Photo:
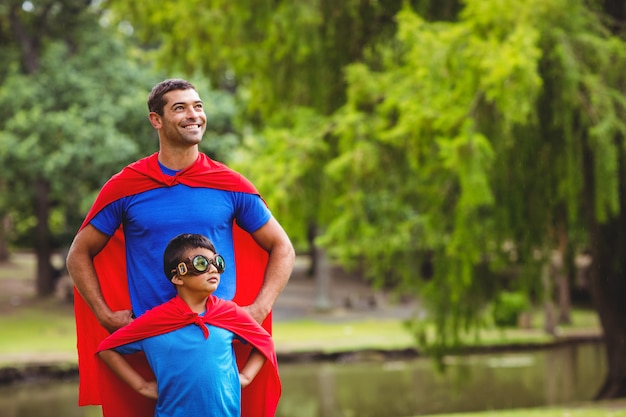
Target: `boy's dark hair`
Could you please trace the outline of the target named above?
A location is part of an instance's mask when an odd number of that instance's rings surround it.
[[[147,104],[150,112],[154,112],[163,117],[163,110],[166,103],[164,96],[167,93],[174,90],[180,90],[195,89],[194,85],[183,79],[167,79],[155,85],[149,95]]]
[[[164,252],[163,260],[164,272],[168,280],[171,280],[172,276],[172,272],[182,260],[186,252],[191,249],[202,248],[208,249],[215,253],[217,253],[213,243],[206,236],[199,234],[180,234],[169,241],[169,242]]]

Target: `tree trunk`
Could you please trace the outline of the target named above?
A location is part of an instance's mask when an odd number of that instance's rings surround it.
[[[49,206],[49,183],[43,179],[39,179],[37,183],[36,209],[37,217],[36,236],[35,240],[36,244],[37,269],[36,286],[38,297],[44,297],[54,293],[54,270],[51,261],[52,250],[50,244],[50,232],[48,223],[50,207]]]
[[[599,316],[604,335],[608,369],[606,379],[596,395],[596,399],[612,399],[626,396],[626,319],[626,304],[623,299],[626,292],[626,260],[624,253],[626,242],[626,190],[624,154],[619,153],[620,187],[620,214],[603,223],[597,221],[595,210],[593,155],[587,144],[583,159],[583,168],[585,195],[584,203],[589,227],[589,238],[592,261],[590,269],[590,287],[593,304]],[[620,144],[617,149],[622,149]]]
[[[312,226],[309,230],[309,234],[311,249],[311,259],[313,275],[315,279],[315,310],[323,312],[328,311],[332,309],[332,303],[330,300],[330,286],[332,278],[332,274],[326,251],[322,248],[315,244],[315,238],[318,234],[317,226]]]
[[[308,225],[307,232],[307,240],[309,251],[309,255],[310,263],[307,272],[307,277],[315,277],[317,269],[317,252],[315,243],[315,239],[317,236],[317,224],[312,222]]]
[[[313,251],[315,254],[316,264],[314,278],[315,276],[316,287],[315,310],[322,312],[326,312],[332,309],[332,304],[330,294],[330,288],[332,280],[332,273],[327,254],[325,250],[317,245],[313,245]]]
[[[24,70],[27,74],[32,74],[37,71],[39,62],[39,38],[28,33],[27,29],[22,22],[20,15],[22,12],[21,5],[18,1],[10,7],[9,14],[9,21],[12,32],[18,42],[20,50],[22,63]]]
[[[5,214],[6,215],[0,215],[0,262],[5,262],[9,260],[9,241],[8,236],[11,225],[9,216]]]
[[[570,246],[568,242],[568,238],[563,226],[559,233],[559,242],[558,247],[554,252],[552,258],[552,265],[553,275],[556,285],[556,296],[558,308],[558,314],[557,323],[563,325],[571,324],[571,316],[570,312],[571,308],[570,263]]]
[[[589,220],[592,261],[590,279],[592,298],[603,329],[608,363],[608,371],[605,381],[596,396],[597,399],[606,399],[626,397],[626,321],[622,318],[626,317],[626,304],[623,299],[626,292],[626,260],[624,256],[626,245],[626,170],[623,151],[618,154],[619,158],[620,198],[620,215],[609,222],[601,225],[596,222],[593,209],[594,193],[589,191],[594,190],[593,163],[591,152],[585,152],[583,167],[587,208],[586,212]],[[615,34],[623,32],[626,19],[626,7],[623,1],[613,0],[604,0],[603,5],[605,12],[613,18],[613,25],[608,25]],[[616,149],[623,150],[623,137],[618,140]]]
[[[592,298],[604,332],[605,347],[607,355],[608,371],[604,384],[596,395],[596,399],[605,399],[618,398],[626,396],[626,320],[626,304],[623,299],[626,292],[626,281],[622,271],[626,271],[624,261],[622,243],[624,236],[614,224],[598,226],[593,240],[592,249],[592,261],[590,278]]]
[[[553,284],[552,282],[553,278],[550,272],[550,266],[549,261],[546,261],[541,270],[541,278],[543,290],[544,318],[544,330],[547,334],[554,335],[556,334],[556,321],[554,313],[553,294]]]

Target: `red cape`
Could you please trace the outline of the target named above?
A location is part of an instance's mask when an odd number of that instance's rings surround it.
[[[271,378],[267,381],[266,400],[266,410],[256,410],[255,416],[274,416],[281,392],[281,387],[273,342],[268,332],[259,325],[240,307],[234,303],[211,296],[207,299],[206,312],[202,317],[190,310],[188,306],[180,297],[176,296],[169,301],[148,311],[130,324],[120,329],[104,340],[98,347],[98,351],[114,348],[134,341],[169,332],[188,325],[193,324],[199,325],[207,338],[209,334],[205,323],[226,329],[240,336],[250,343],[264,355],[271,366]]]
[[[209,159],[205,154],[200,154],[195,164],[173,176],[163,174],[158,162],[158,154],[156,153],[128,166],[114,176],[104,185],[80,228],[84,228],[100,210],[112,202],[124,197],[157,188],[182,184],[193,187],[202,187],[258,194],[256,188],[244,177],[220,163]],[[79,405],[102,405],[105,417],[152,417],[155,403],[123,387],[113,373],[98,374],[95,354],[98,344],[110,335],[99,323],[82,297],[75,291],[75,309],[79,366]],[[123,231],[121,226],[100,253],[93,259],[104,297],[111,310],[131,309],[126,273],[125,247]],[[254,301],[263,283],[268,254],[256,244],[252,237],[233,223],[233,234],[237,269],[235,302],[239,305],[249,305]],[[270,365],[266,364],[250,386],[242,392],[242,417],[253,416],[256,410],[265,409],[264,402],[266,398],[264,380],[269,379]],[[129,360],[138,371],[148,376],[151,372],[143,355],[132,355]],[[250,345],[238,344],[236,350],[238,363],[244,363],[250,352]],[[271,313],[262,324],[271,335]],[[110,386],[106,391],[112,397],[101,397],[101,386]],[[113,404],[115,412],[108,411]]]

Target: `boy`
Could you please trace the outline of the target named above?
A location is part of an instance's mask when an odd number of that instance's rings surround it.
[[[200,234],[181,234],[170,241],[164,253],[164,272],[177,291],[177,296],[165,303],[150,310],[103,341],[98,348],[98,355],[118,376],[140,394],[157,401],[155,415],[159,417],[206,415],[225,417],[239,416],[241,389],[249,384],[268,360],[272,368],[269,395],[266,410],[258,410],[258,415],[273,416],[280,396],[280,389],[275,353],[271,336],[244,310],[232,302],[213,296],[226,265],[209,239]],[[121,354],[144,352],[157,381],[149,381],[132,367]],[[238,336],[255,347],[239,373],[232,346]]]

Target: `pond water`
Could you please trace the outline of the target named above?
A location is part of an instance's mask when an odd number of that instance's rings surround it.
[[[431,360],[422,358],[407,361],[340,363],[284,364],[280,366],[283,394],[276,417],[399,417],[441,413],[554,405],[589,400],[599,388],[605,375],[606,359],[603,346],[597,343],[586,343],[525,352],[497,353],[451,357],[446,360],[447,370],[442,374],[437,372]],[[0,408],[2,417],[92,417],[101,416],[97,407],[77,407],[77,381],[65,381],[23,383],[0,387]]]

